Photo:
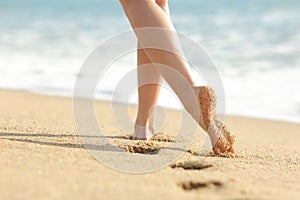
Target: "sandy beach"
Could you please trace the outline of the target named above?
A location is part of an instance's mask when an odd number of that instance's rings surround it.
[[[204,133],[200,131],[192,146],[184,153],[180,159],[160,170],[152,173],[138,174],[123,173],[104,166],[86,150],[76,130],[73,118],[72,105],[72,99],[65,97],[46,96],[20,91],[9,91],[1,90],[0,96],[0,199],[161,199],[298,199],[300,195],[300,125],[291,123],[249,118],[232,116],[226,117],[226,121],[237,137],[236,154],[225,156],[214,156],[209,152],[199,155],[199,141],[203,140]],[[156,140],[144,143],[138,143],[125,137],[115,138],[113,142],[132,152],[149,150],[150,147],[157,148],[172,141],[170,134],[175,129],[176,123],[167,123],[165,128]],[[108,102],[97,102],[95,107],[97,116],[103,123],[103,130],[108,133],[117,134],[118,130],[113,122]],[[174,111],[169,111],[170,120],[176,120],[179,114]],[[130,111],[134,116],[135,108],[131,108]]]

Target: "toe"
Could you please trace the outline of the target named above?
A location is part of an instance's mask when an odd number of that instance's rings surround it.
[[[220,153],[221,153],[219,148],[216,146],[214,148],[213,146],[213,151],[215,154],[216,155],[220,155]]]
[[[235,149],[236,148],[232,147],[228,150],[228,152],[233,153],[235,153]]]

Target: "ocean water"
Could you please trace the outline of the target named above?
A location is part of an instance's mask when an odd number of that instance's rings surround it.
[[[294,0],[254,0],[250,1],[232,0],[214,1],[192,0],[170,0],[172,19],[178,32],[183,33],[204,47],[216,65],[223,81],[226,97],[226,113],[229,114],[258,117],[289,121],[300,123],[300,6],[300,1]],[[39,93],[72,96],[75,82],[81,66],[90,53],[102,42],[116,34],[130,30],[129,24],[120,6],[118,1],[100,0],[51,0],[46,1],[30,0],[2,0],[0,4],[0,88],[9,89],[26,90]],[[107,75],[97,97],[102,98],[109,98],[119,78],[136,65],[134,52],[119,59]],[[170,106],[170,93],[165,89],[160,99],[160,104]],[[179,106],[174,97],[173,107]],[[131,100],[136,103],[136,94]]]

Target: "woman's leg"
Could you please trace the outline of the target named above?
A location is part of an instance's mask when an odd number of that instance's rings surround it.
[[[140,127],[135,131],[135,137],[142,139],[146,139],[146,132],[149,127],[149,132],[154,132],[153,116],[155,110],[153,110],[157,102],[160,90],[162,78],[158,69],[153,65],[143,49],[138,45],[137,55],[138,73],[138,81],[139,85],[138,90],[138,111],[136,120],[135,125]],[[156,0],[156,2],[167,15],[170,16],[169,9],[167,1]],[[151,84],[147,84],[143,85],[143,82],[148,79]]]
[[[145,54],[146,54],[151,62],[170,67],[186,79],[183,81],[171,75],[163,69],[159,68],[160,73],[177,95],[187,110],[210,136],[214,147],[214,152],[217,153],[229,151],[233,151],[234,138],[221,135],[219,137],[219,131],[215,129],[209,130],[206,121],[210,123],[212,119],[211,116],[213,105],[211,101],[213,94],[208,90],[206,88],[196,87],[192,78],[189,72],[189,66],[181,56],[180,48],[172,32],[174,28],[168,16],[155,0],[120,0],[121,3],[132,26],[135,31],[141,45],[147,47],[154,44],[154,48],[150,48],[144,49]],[[186,86],[186,81],[193,87],[198,98],[190,97],[190,94],[185,94]],[[202,119],[199,119],[198,115],[194,116],[194,109],[199,105],[199,99],[202,99],[206,101],[200,101],[200,105],[202,114]],[[146,28],[149,27],[154,27],[160,30],[165,30],[167,31],[151,32],[142,32],[144,31],[138,28]],[[156,48],[157,46],[167,50],[167,51],[160,50]],[[223,125],[217,125],[213,127],[223,128]],[[166,2],[166,0],[161,0],[158,2]]]
[[[138,73],[138,110],[137,117],[135,123],[135,130],[134,137],[141,139],[147,139],[147,130],[151,135],[154,131],[153,117],[154,115],[154,109],[157,102],[160,90],[160,86],[162,78],[159,71],[149,59],[144,50],[139,47],[137,51]]]
[[[149,46],[154,44],[156,48],[145,48],[144,51],[152,63],[156,63],[166,67],[159,69],[160,73],[180,99],[183,105],[189,113],[193,112],[198,104],[197,99],[192,97],[191,93],[187,91],[187,86],[195,86],[194,82],[189,71],[189,67],[186,61],[181,56],[180,48],[176,39],[174,28],[168,15],[159,5],[157,2],[161,4],[168,2],[165,0],[160,0],[156,2],[155,0],[120,0],[120,1],[131,24],[137,35],[139,42],[142,46]],[[141,28],[146,28],[149,27],[155,27],[149,31],[146,29],[138,29]],[[162,50],[157,48],[162,48],[167,50]],[[142,31],[146,30],[146,32]]]

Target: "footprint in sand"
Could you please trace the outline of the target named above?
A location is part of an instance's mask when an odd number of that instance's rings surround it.
[[[175,137],[168,135],[166,135],[162,133],[158,133],[154,135],[153,136],[150,140],[151,141],[166,142],[173,142],[175,141]],[[135,139],[132,135],[124,135],[126,136],[121,136],[120,139],[136,140]]]
[[[158,145],[152,142],[144,141],[137,141],[136,143],[127,145],[128,144],[125,144],[121,145],[122,148],[131,153],[139,153],[143,154],[150,153],[157,153],[161,147],[161,146]]]
[[[184,140],[184,137],[181,136],[177,137],[171,135],[167,135],[163,133],[157,133],[149,140],[136,140],[132,135],[112,136],[111,137],[116,145],[131,153],[135,153],[148,154],[146,153],[152,154],[157,153],[160,149],[165,147],[168,146],[168,143],[174,142],[178,140]]]
[[[163,144],[170,142],[174,142],[174,138],[173,136],[165,135],[162,133],[157,133],[159,134],[155,134],[151,139],[152,140],[135,140],[133,136],[129,135],[126,135],[119,138],[119,139],[132,140],[128,143],[129,142],[124,143],[119,141],[119,145],[117,145],[121,147],[125,150],[131,153],[151,154],[156,153],[162,148],[165,146],[167,146]]]
[[[208,189],[219,189],[223,187],[223,184],[221,182],[215,181],[202,182],[192,181],[186,181],[188,182],[183,182],[178,185],[184,190],[189,191],[193,190]]]
[[[164,133],[158,133],[154,135],[152,135],[154,136],[150,139],[154,141],[165,142],[174,142],[175,140],[176,139],[172,136],[163,134]]]
[[[183,162],[175,163],[169,166],[172,168],[182,168],[186,170],[200,170],[212,167],[212,165],[210,164],[205,163],[198,161],[185,161]]]

